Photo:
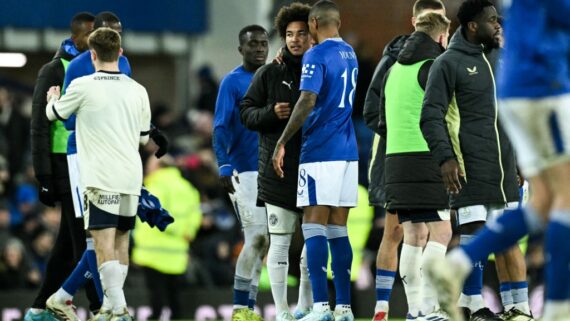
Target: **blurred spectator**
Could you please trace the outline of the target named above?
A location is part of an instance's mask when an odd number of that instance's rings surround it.
[[[36,212],[38,204],[38,196],[36,187],[34,185],[27,183],[18,186],[16,189],[14,206],[12,207],[11,214],[11,225],[14,227],[21,225],[24,221],[26,219],[31,216],[34,216]]]
[[[208,200],[202,204],[202,210],[204,214],[201,227],[192,246],[192,252],[201,262],[201,271],[205,273],[200,280],[203,286],[210,286],[218,287],[231,286],[234,281],[234,275],[235,263],[240,248],[243,243],[239,226],[234,214],[228,208],[222,199],[216,198],[217,199]]]
[[[41,281],[41,276],[38,270],[32,267],[26,260],[24,246],[20,240],[13,238],[7,242],[6,246],[2,248],[2,255],[0,261],[0,289],[6,290],[9,289],[18,289],[28,287],[36,287]]]
[[[7,196],[6,193],[7,185],[10,179],[10,173],[7,160],[3,155],[1,148],[3,143],[6,143],[6,139],[2,134],[0,130],[0,196]]]
[[[214,77],[210,66],[205,65],[200,68],[198,72],[198,78],[200,87],[198,96],[196,104],[198,110],[203,111],[208,111],[213,114],[217,97],[218,89],[218,81]]]
[[[168,211],[175,221],[162,232],[138,220],[133,233],[134,245],[132,259],[134,263],[143,267],[152,309],[151,319],[159,319],[163,306],[171,309],[171,319],[181,319],[181,304],[179,294],[184,283],[183,277],[187,269],[189,258],[189,245],[201,224],[202,214],[200,208],[200,194],[187,180],[183,178],[179,170],[173,166],[174,162],[170,155],[165,155],[159,160],[153,157],[149,157],[146,168],[147,175],[144,181],[148,190],[160,200],[162,207]]]
[[[21,106],[15,104],[14,96],[5,88],[0,87],[0,131],[6,140],[6,150],[4,154],[8,161],[9,170],[13,178],[15,173],[20,173],[23,169],[24,159],[29,150],[30,134],[30,119],[22,111]]]
[[[32,260],[34,267],[38,269],[41,274],[42,278],[45,276],[47,261],[53,248],[55,240],[55,235],[50,231],[41,225],[33,234],[31,240],[30,248],[30,252]]]
[[[8,242],[8,240],[12,238],[12,234],[10,230],[10,213],[8,205],[6,201],[0,199],[0,249],[3,249]]]

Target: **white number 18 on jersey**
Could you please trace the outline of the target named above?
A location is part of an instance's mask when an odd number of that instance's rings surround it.
[[[353,68],[350,74],[351,74],[350,79],[351,77],[351,87],[348,95],[349,105],[351,108],[353,103],[355,90],[357,79],[358,72],[358,68]],[[343,77],[343,90],[342,97],[340,103],[338,107],[341,108],[345,108],[345,100],[347,88],[348,69],[345,69],[341,77],[342,79]]]

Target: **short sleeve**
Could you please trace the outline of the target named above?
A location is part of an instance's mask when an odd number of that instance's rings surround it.
[[[312,49],[307,52],[303,57],[301,78],[300,91],[309,91],[314,93],[318,95],[320,91],[323,84],[325,68],[324,62],[316,50]]]

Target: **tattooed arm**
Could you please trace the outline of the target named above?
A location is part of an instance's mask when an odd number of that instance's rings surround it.
[[[283,159],[285,152],[285,145],[303,125],[306,119],[314,108],[316,102],[317,96],[315,93],[307,91],[302,91],[300,97],[295,106],[286,127],[278,141],[273,154],[273,165],[276,172],[279,177],[284,177],[284,173],[282,169],[283,163]]]

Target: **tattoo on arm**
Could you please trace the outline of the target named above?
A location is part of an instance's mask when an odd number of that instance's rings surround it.
[[[311,92],[302,91],[301,95],[294,108],[290,118],[278,142],[282,144],[286,144],[303,125],[306,119],[313,109],[315,105],[316,101],[317,95]]]

